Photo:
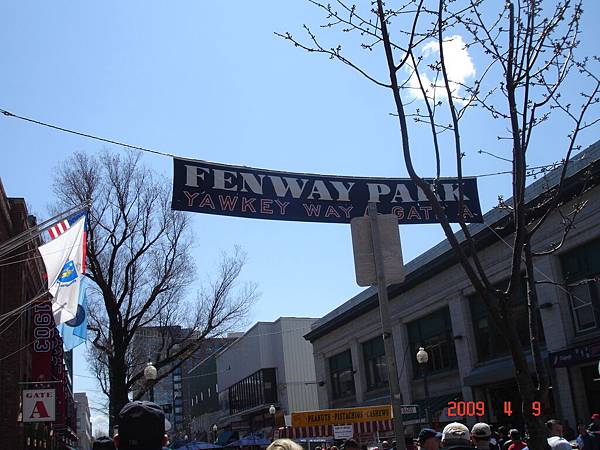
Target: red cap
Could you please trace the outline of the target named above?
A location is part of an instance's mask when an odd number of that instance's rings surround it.
[[[599,420],[600,418],[600,414],[596,413],[594,413],[593,415],[592,413],[591,420]]]

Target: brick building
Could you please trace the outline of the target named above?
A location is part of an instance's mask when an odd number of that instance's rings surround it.
[[[1,327],[0,370],[0,449],[8,448],[12,450],[63,449],[76,442],[72,388],[72,354],[62,352],[62,341],[54,324],[48,299],[40,296],[47,288],[44,276],[45,270],[37,249],[41,242],[35,237],[13,251],[0,257],[0,315],[12,311],[38,296],[39,301],[3,322]],[[29,215],[24,198],[8,198],[0,179],[0,245],[14,237],[36,226],[35,217]],[[22,388],[56,388],[57,396],[56,408],[57,420],[53,422],[22,423],[21,404]],[[34,315],[46,314],[43,334],[36,332]]]
[[[30,442],[37,441],[45,442],[49,439],[47,426],[41,426],[27,432],[22,423],[18,422],[20,414],[21,390],[20,382],[31,379],[32,359],[28,347],[31,341],[31,326],[32,312],[30,308],[22,314],[9,319],[2,327],[2,345],[0,351],[0,425],[0,448],[24,449],[28,438]],[[13,264],[6,263],[24,260],[34,255],[36,245],[35,241],[17,249],[7,256],[3,256],[0,268],[0,315],[12,310],[22,305],[39,293],[45,287],[43,276],[44,270],[40,261],[35,259]],[[8,198],[0,180],[0,244],[30,228],[35,219],[29,216],[24,198]]]

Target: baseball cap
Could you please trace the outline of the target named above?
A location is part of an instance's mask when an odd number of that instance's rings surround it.
[[[125,405],[121,410],[119,414],[119,431],[120,447],[130,449],[141,448],[151,450],[162,448],[162,439],[165,433],[170,427],[160,406],[152,402],[146,401],[133,401]]]
[[[93,450],[115,450],[115,448],[114,443],[112,439],[106,436],[101,436],[96,439],[92,446]]]
[[[470,440],[470,435],[469,430],[466,426],[458,422],[454,422],[449,424],[443,429],[442,434],[442,447],[446,449],[457,447],[472,447]]]
[[[600,414],[596,413],[594,413],[593,415],[592,413],[591,420],[599,420],[600,418]]]
[[[421,445],[422,444],[428,439],[432,437],[439,439],[443,438],[442,437],[442,433],[438,432],[431,428],[422,428],[418,435],[418,441]]]
[[[474,437],[481,438],[489,438],[491,435],[491,430],[489,425],[485,423],[476,423],[472,428],[471,433]]]
[[[358,443],[353,439],[347,439],[344,444],[344,449],[349,448],[347,449],[353,448],[358,449],[359,447]]]

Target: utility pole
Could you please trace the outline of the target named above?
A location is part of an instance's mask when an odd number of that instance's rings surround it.
[[[378,218],[377,207],[375,203],[369,203],[368,208],[368,215],[370,219],[372,238],[373,253],[377,278],[377,282],[379,305],[381,320],[382,333],[386,358],[390,395],[393,413],[394,430],[397,450],[406,450],[404,425],[403,422],[401,409],[402,399],[399,383],[395,349],[389,312],[387,286],[384,265],[384,260],[378,223]]]

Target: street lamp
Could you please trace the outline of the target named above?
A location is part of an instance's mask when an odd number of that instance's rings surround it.
[[[275,416],[276,412],[276,409],[274,405],[270,405],[269,412],[273,419],[273,427],[274,431],[276,427],[276,420]]]
[[[154,383],[157,377],[157,370],[152,363],[153,362],[148,362],[145,368],[144,369],[144,377],[146,380],[150,385],[150,401],[154,402]]]
[[[417,361],[421,367],[424,380],[425,400],[425,407],[426,421],[428,425],[430,423],[429,416],[429,408],[428,410],[429,402],[429,393],[427,375],[427,371],[426,367],[428,362],[429,356],[423,347],[419,347],[416,357]]]

